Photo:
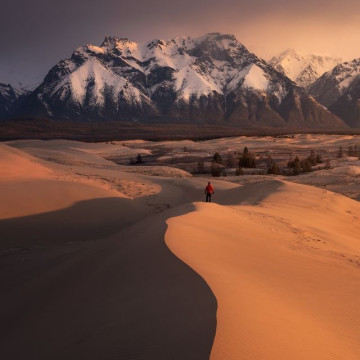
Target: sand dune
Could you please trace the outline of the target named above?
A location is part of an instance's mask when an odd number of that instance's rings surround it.
[[[148,167],[129,174],[129,169],[105,160],[110,154],[137,153],[132,144],[147,145],[143,142],[120,144],[84,144],[68,140],[11,142],[0,146],[0,319],[0,357],[6,359],[187,359],[191,360],[214,359],[286,360],[291,359],[358,359],[360,352],[360,280],[359,203],[346,197],[313,187],[273,180],[241,186],[224,180],[212,180],[216,190],[213,204],[203,204],[205,178],[196,178],[175,169]]]
[[[65,181],[60,179],[59,173],[53,168],[45,166],[44,162],[20,150],[1,144],[0,147],[0,195],[1,199],[0,214],[0,219],[8,219],[16,217],[43,213],[49,211],[59,210],[72,205],[77,202],[90,199],[112,197],[125,197],[122,193],[113,191],[97,184],[92,183],[85,178],[81,179],[77,179],[73,177],[64,177]]]
[[[6,181],[20,179],[24,177],[31,177],[35,178],[39,177],[50,176],[51,171],[45,167],[39,164],[37,160],[32,156],[22,151],[4,144],[0,144],[0,157],[1,161],[0,174],[0,181]]]
[[[360,352],[360,315],[358,309],[360,298],[360,243],[358,237],[360,230],[360,222],[357,215],[360,211],[359,203],[339,195],[302,185],[271,181],[232,190],[218,201],[228,205],[195,203],[196,211],[167,220],[169,227],[166,234],[166,242],[172,251],[202,276],[212,289],[218,301],[217,330],[211,359],[358,359]]]
[[[6,359],[116,359],[208,359],[215,333],[216,317],[216,300],[203,280],[169,251],[164,242],[166,219],[174,210],[177,215],[180,210],[171,208],[188,203],[192,199],[202,199],[203,181],[188,179],[174,179],[130,174],[111,164],[107,168],[96,155],[78,153],[76,159],[68,157],[68,148],[64,148],[63,162],[59,162],[63,153],[57,141],[57,161],[34,158],[20,150],[4,147],[4,152],[15,154],[9,163],[17,174],[17,168],[25,164],[29,168],[17,178],[3,176],[1,181],[0,228],[0,293],[0,357]],[[219,182],[219,189],[235,187]],[[30,169],[39,167],[39,172],[30,174]]]

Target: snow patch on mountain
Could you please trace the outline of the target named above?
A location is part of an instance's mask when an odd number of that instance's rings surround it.
[[[287,49],[279,55],[270,59],[269,64],[282,73],[301,86],[306,87],[318,79],[321,75],[330,70],[343,61],[341,58],[314,54],[307,54],[301,51],[292,49]]]
[[[95,53],[105,53],[105,50],[103,48],[96,46],[89,44],[91,45],[87,45],[87,48],[91,51]]]
[[[73,100],[82,105],[84,104],[85,97],[91,95],[93,104],[102,105],[104,104],[104,93],[106,88],[114,94],[116,94],[122,91],[124,97],[132,103],[140,103],[141,98],[140,91],[137,89],[125,79],[108,69],[96,59],[91,58],[85,64],[79,67],[61,82],[57,85],[52,94],[53,95],[59,91],[61,91],[60,99],[64,99],[66,93],[70,90]],[[113,95],[113,100],[116,101],[116,97]]]
[[[221,91],[213,79],[202,76],[196,71],[190,67],[183,67],[174,75],[175,79],[175,88],[178,93],[182,99],[189,100],[192,95],[198,96],[203,95],[207,96],[214,91],[221,92]]]
[[[343,95],[356,83],[360,80],[360,59],[355,59],[352,61],[343,63],[338,65],[333,69],[323,74],[317,81],[312,84],[309,88],[310,93],[315,97],[323,104],[328,107],[329,106],[336,101]],[[352,96],[351,94],[348,95]]]
[[[254,88],[253,89],[266,91],[269,87],[269,81],[264,71],[259,67],[255,65],[250,65],[246,70],[245,68],[246,74],[244,78],[243,86],[250,88]]]
[[[350,62],[346,62],[340,65],[332,72],[327,73],[326,75],[330,76],[334,76],[336,80],[338,89],[342,93],[356,80],[359,78],[360,72],[360,59],[356,59]]]

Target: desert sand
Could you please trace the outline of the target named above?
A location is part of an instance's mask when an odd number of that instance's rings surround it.
[[[214,293],[218,303],[217,328],[211,359],[357,359],[359,355],[359,315],[358,306],[360,298],[360,245],[358,235],[360,231],[359,204],[340,195],[301,185],[275,181],[267,182],[232,190],[215,204],[196,203],[194,212],[167,220],[169,227],[166,234],[166,241],[171,250],[204,278]]]
[[[165,166],[130,167],[109,161],[112,156],[135,157],[139,152],[151,154],[151,144],[142,141],[110,144],[88,144],[63,140],[41,141],[11,141],[0,145],[0,357],[6,359],[257,359],[261,360],[300,359],[359,359],[360,349],[360,219],[360,203],[348,197],[317,187],[290,182],[281,177],[265,177],[253,183],[239,184],[238,178],[211,180],[215,188],[214,203],[203,203],[207,176],[195,177],[183,170]],[[192,146],[192,142],[163,143],[176,149]],[[204,143],[208,153],[214,144],[226,148],[226,140]]]

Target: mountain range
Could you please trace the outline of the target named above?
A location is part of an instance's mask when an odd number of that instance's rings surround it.
[[[42,83],[33,91],[29,93],[11,113],[13,117],[46,117],[58,120],[67,119],[92,122],[108,121],[164,122],[235,125],[249,128],[330,129],[344,129],[348,127],[343,120],[318,102],[320,97],[312,92],[316,99],[300,86],[286,75],[286,68],[270,64],[250,52],[232,35],[216,33],[212,33],[199,37],[179,37],[169,41],[155,40],[140,44],[123,38],[107,37],[100,46],[88,45],[80,47],[74,51],[70,58],[59,62],[49,72]],[[312,69],[321,60],[312,62]],[[320,64],[316,73],[319,77]],[[315,69],[312,73],[315,77]]]

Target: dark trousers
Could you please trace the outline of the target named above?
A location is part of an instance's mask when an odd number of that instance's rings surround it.
[[[209,193],[206,193],[206,202],[211,202],[211,195],[213,194]]]

